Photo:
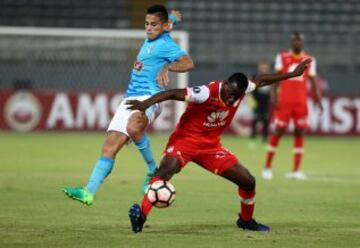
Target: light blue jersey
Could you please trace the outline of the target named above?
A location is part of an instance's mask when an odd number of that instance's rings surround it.
[[[170,36],[168,32],[165,32],[157,38],[153,40],[150,40],[146,38],[140,50],[134,65],[131,75],[130,81],[125,95],[126,97],[133,96],[153,95],[163,90],[165,90],[157,82],[156,78],[161,69],[167,64],[172,63],[182,56],[187,54],[182,50],[179,47],[175,42]]]

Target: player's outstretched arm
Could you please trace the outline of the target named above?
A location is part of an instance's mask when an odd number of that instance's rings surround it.
[[[171,89],[173,90],[169,90],[161,92],[160,92],[147,99],[143,101],[133,100],[128,100],[127,99],[126,104],[130,106],[126,108],[128,109],[133,110],[139,110],[144,112],[147,108],[156,103],[159,103],[168,100],[172,100],[185,101],[186,93],[186,89]]]
[[[168,64],[166,65],[162,68],[157,76],[157,80],[159,84],[163,87],[167,86],[169,84],[170,80],[168,72],[187,72],[193,69],[194,68],[194,64],[192,60],[188,55],[184,55],[176,60],[174,63]]]
[[[294,77],[297,77],[303,74],[305,70],[309,65],[311,63],[311,59],[306,59],[297,66],[294,71],[288,73],[278,74],[279,73],[271,74],[265,74],[257,76],[256,76],[254,80],[251,80],[258,86],[256,87],[260,87],[268,85],[287,79]]]

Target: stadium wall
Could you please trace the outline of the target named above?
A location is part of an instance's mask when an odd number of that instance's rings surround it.
[[[0,92],[0,129],[5,130],[13,130],[21,132],[38,131],[105,131],[115,110],[122,98],[122,94],[105,93],[77,92],[40,91],[28,90],[9,90]],[[320,114],[313,100],[309,97],[309,127],[308,134],[313,135],[356,135],[360,136],[360,97],[337,96],[323,98],[324,113]],[[253,111],[245,99],[244,103],[240,107],[230,127],[227,131],[233,133],[244,136],[249,135]],[[173,102],[166,102],[163,107],[162,113],[156,121],[150,126],[149,131],[170,131],[174,128],[176,120]]]

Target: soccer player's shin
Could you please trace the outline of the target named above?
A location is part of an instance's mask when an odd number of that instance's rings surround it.
[[[143,137],[139,140],[134,142],[137,148],[142,155],[146,163],[148,168],[148,172],[152,172],[153,173],[156,169],[157,168],[153,155],[151,148],[149,139],[146,133],[145,133]]]
[[[277,147],[280,139],[280,136],[274,135],[272,135],[269,140],[267,153],[266,158],[266,160],[265,165],[266,169],[271,169],[272,165],[272,161]]]
[[[139,140],[134,142],[137,148],[141,154],[147,165],[147,171],[148,171],[143,183],[142,190],[141,190],[143,194],[146,194],[149,182],[151,178],[154,174],[157,168],[153,155],[151,148],[149,139],[146,133],[144,133],[144,136]]]
[[[96,163],[88,182],[87,186],[86,187],[91,194],[95,195],[97,190],[101,185],[106,177],[111,173],[113,167],[114,161],[113,159],[105,157],[101,157]]]
[[[143,196],[143,199],[141,205],[141,210],[144,215],[147,216],[151,210],[153,206],[152,205],[148,198],[147,193]],[[162,180],[161,178],[154,176],[150,179],[149,185],[150,184],[151,184],[156,181],[161,180]]]
[[[238,191],[239,196],[242,198],[241,203],[241,212],[237,221],[237,226],[245,230],[258,231],[270,231],[270,227],[266,225],[259,223],[253,218],[253,214],[255,205],[254,196],[255,198],[255,190],[250,191],[246,191],[239,188]]]
[[[304,146],[304,141],[303,136],[295,136],[294,141],[294,164],[293,171],[297,171],[300,170],[301,162],[303,154]]]
[[[254,200],[255,194],[255,190],[251,191],[245,191],[239,188],[238,191],[238,193],[241,198],[241,212],[240,216],[242,220],[247,221],[249,221],[253,219],[253,215],[255,204],[255,198]]]

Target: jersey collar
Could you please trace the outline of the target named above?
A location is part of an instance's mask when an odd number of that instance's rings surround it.
[[[295,54],[293,50],[291,48],[290,51],[289,51],[293,57],[298,58],[300,58],[304,56],[304,51],[301,51],[300,54]]]

